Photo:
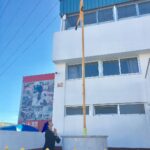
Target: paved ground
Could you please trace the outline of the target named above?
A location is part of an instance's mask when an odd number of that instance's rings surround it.
[[[62,150],[62,148],[61,147],[57,147],[56,150]],[[31,149],[34,150],[44,150],[41,148],[37,149]]]
[[[150,148],[146,149],[142,148],[144,149],[136,148],[108,148],[108,150],[150,150]],[[61,147],[57,147],[56,150],[62,150],[62,148]],[[33,149],[36,150],[43,150],[41,149]]]
[[[143,148],[139,149],[141,148],[110,148],[107,150],[150,150],[150,148],[146,149],[141,149]]]

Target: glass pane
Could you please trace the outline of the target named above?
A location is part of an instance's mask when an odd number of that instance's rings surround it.
[[[120,114],[144,114],[145,113],[144,104],[132,104],[128,105],[120,105]]]
[[[122,59],[120,60],[121,66],[121,72],[122,74],[133,73],[138,73],[139,71],[137,58],[130,58],[126,59]]]
[[[148,2],[139,3],[139,11],[142,16],[142,14],[146,14],[150,13],[150,1]]]
[[[91,12],[93,13],[88,13],[84,14],[84,24],[90,24],[98,22],[96,20],[96,12]]]
[[[99,22],[103,22],[113,20],[113,12],[112,8],[108,9],[98,11],[98,20]]]
[[[68,79],[82,78],[81,77],[81,64],[77,65],[68,66]]]
[[[117,114],[117,105],[111,105],[109,106],[97,106],[93,107],[95,108],[95,114]]]
[[[136,16],[137,15],[136,12],[136,8],[135,4],[131,4],[133,5],[122,6],[117,8],[118,12],[118,19],[127,17]]]
[[[78,15],[74,16],[68,16],[66,20],[66,26],[67,28],[74,27],[75,27],[78,19]]]
[[[118,60],[113,60],[115,61],[104,61],[103,64],[103,74],[104,76],[111,75],[118,75],[119,73],[119,65]]]
[[[83,111],[82,106],[77,106],[79,107],[66,107],[66,115],[82,115],[83,113]],[[89,106],[86,106],[86,114],[89,114]]]
[[[99,75],[98,70],[98,62],[93,62],[95,63],[86,63],[85,66],[85,77],[99,76],[97,75]]]

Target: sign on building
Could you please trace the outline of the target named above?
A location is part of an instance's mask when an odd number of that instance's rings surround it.
[[[23,78],[23,84],[21,101],[19,115],[18,123],[22,123],[30,125],[40,129],[40,130],[42,129],[45,122],[52,119],[53,102],[54,90],[54,74],[45,74],[43,75],[27,76]]]

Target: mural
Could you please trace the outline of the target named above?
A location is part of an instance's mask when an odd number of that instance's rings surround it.
[[[39,75],[37,79],[37,76],[32,76],[32,78],[25,78],[27,79],[31,79],[28,81],[24,81],[23,83],[23,87],[21,103],[20,107],[19,118],[18,122],[20,123],[24,123],[34,125],[32,126],[38,127],[38,121],[44,121],[51,120],[52,118],[53,103],[54,87],[54,79],[50,77],[49,81],[48,79],[44,80],[46,76]],[[33,81],[33,82],[30,81],[34,80]]]

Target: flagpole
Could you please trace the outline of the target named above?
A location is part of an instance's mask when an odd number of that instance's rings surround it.
[[[78,24],[81,23],[82,29],[82,100],[83,106],[82,104],[83,114],[83,135],[85,136],[87,135],[86,120],[86,102],[85,98],[86,100],[85,95],[86,95],[85,92],[85,55],[84,40],[84,17],[83,4],[83,0],[80,0],[80,10],[79,17],[77,21],[75,29],[77,30]]]
[[[81,1],[80,4],[80,10],[81,8],[80,12],[81,10],[82,25],[82,96],[83,100],[82,98],[83,108],[83,135],[85,136],[87,135],[86,120],[86,104],[85,89],[85,54],[84,39],[84,19],[83,4],[83,0],[79,0]]]

